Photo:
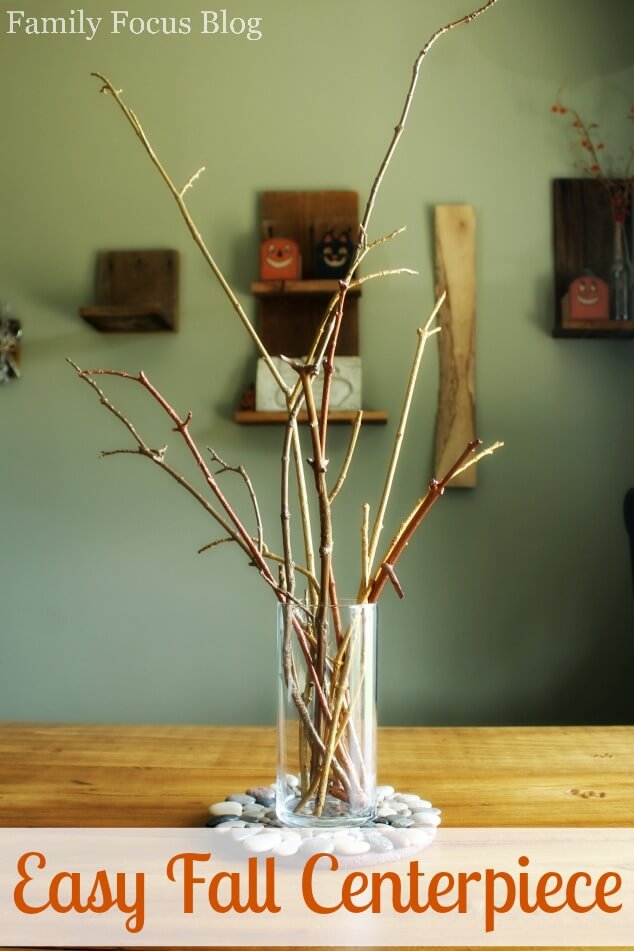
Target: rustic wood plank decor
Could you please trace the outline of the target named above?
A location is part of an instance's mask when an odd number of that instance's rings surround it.
[[[178,322],[179,256],[176,250],[154,250],[150,251],[106,251],[99,255],[97,271],[97,305],[79,308],[80,315],[97,330],[105,332],[134,332],[176,330]]]
[[[447,298],[440,312],[441,332],[438,336],[440,368],[439,391],[435,440],[435,475],[439,477],[448,471],[468,443],[475,438],[475,353],[476,297],[475,247],[476,237],[475,214],[473,206],[466,205],[437,205],[435,210],[436,270],[437,293],[447,290]],[[450,487],[475,487],[477,479],[476,466],[472,466],[450,482]]]
[[[337,292],[337,282],[314,281],[313,261],[315,245],[321,236],[320,232],[333,227],[350,228],[355,235],[358,228],[358,193],[353,191],[282,191],[262,193],[260,206],[261,241],[270,236],[291,238],[299,244],[302,258],[302,282],[293,282],[287,291],[274,281],[270,293],[257,281],[255,292],[259,300],[259,332],[263,343],[271,355],[302,356],[308,352],[322,318],[328,295]],[[342,355],[359,355],[358,316],[358,295],[350,295],[346,302],[345,314],[339,338],[338,353]]]

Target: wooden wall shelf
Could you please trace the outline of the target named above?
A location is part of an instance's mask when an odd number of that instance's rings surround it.
[[[555,179],[552,184],[554,264],[555,317],[553,336],[557,338],[625,339],[634,337],[634,321],[588,320],[570,320],[564,301],[571,281],[582,276],[587,270],[608,283],[614,247],[614,225],[608,190],[602,182],[593,178]],[[628,238],[632,235],[632,216],[625,221]]]
[[[309,279],[311,280],[263,281],[256,281],[251,283],[251,292],[254,296],[267,298],[272,297],[294,295],[298,296],[305,295],[331,297],[340,290],[339,282],[334,280],[327,280]],[[351,289],[347,293],[346,297],[358,297],[361,293],[361,287]]]
[[[234,413],[234,421],[240,424],[249,425],[286,424],[289,415],[284,411],[277,412],[264,412],[252,410],[239,410]],[[388,422],[388,415],[386,411],[370,410],[364,410],[362,423],[370,425],[382,425]],[[332,424],[338,424],[353,423],[358,411],[331,411],[328,415],[328,421]],[[304,411],[299,413],[298,423],[308,423],[307,415]]]
[[[573,321],[564,321],[560,324],[556,325],[553,331],[553,336],[557,338],[578,338],[607,339],[634,339],[634,321],[614,321],[608,320],[586,321],[577,320]]]
[[[101,332],[143,332],[176,331],[178,322],[179,258],[178,250],[142,250],[138,251],[109,251],[101,252],[98,259],[96,282],[97,304],[78,308],[80,316],[95,329]]]

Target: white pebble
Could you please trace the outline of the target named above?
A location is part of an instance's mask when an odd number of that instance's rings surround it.
[[[430,829],[426,830],[422,828],[411,827],[406,830],[411,846],[418,848],[422,848],[432,842],[435,836],[435,830]]]
[[[239,814],[249,818],[259,818],[264,815],[267,811],[267,807],[262,806],[253,804],[255,805],[250,805],[243,809],[243,811]]]
[[[413,814],[412,819],[415,827],[421,827],[425,826],[432,827],[437,827],[441,822],[440,815],[429,812],[420,812]]]
[[[405,803],[411,807],[415,805],[420,805],[422,802],[419,796],[414,794],[397,793],[394,797],[395,800]]]
[[[243,840],[244,848],[248,851],[254,853],[261,853],[270,851],[280,844],[282,837],[281,832],[274,830],[258,833]]]
[[[393,814],[401,814],[410,811],[406,803],[401,801],[393,800],[389,803]]]
[[[362,839],[351,836],[341,836],[336,839],[334,845],[337,853],[343,855],[359,855],[370,851],[370,843]]]
[[[209,806],[209,813],[213,816],[220,816],[229,815],[238,817],[242,815],[243,811],[243,807],[240,803],[230,802],[218,802]]]
[[[379,817],[383,817],[395,814],[395,810],[393,809],[391,804],[383,803],[378,807],[376,814]]]
[[[281,842],[273,849],[274,854],[280,856],[290,856],[295,854],[298,850],[302,841],[301,837],[295,833],[287,830],[284,830]]]
[[[426,800],[419,799],[417,803],[411,806],[413,812],[422,811],[420,810],[432,808],[431,803]]]
[[[226,822],[225,822],[214,828],[214,832],[220,835],[229,835],[233,830],[245,827],[248,824],[240,820],[231,820]]]
[[[257,824],[245,824],[243,828],[233,828],[231,831],[231,837],[234,841],[239,842],[243,841],[249,837],[257,835],[264,826]]]
[[[394,848],[396,849],[409,847],[411,840],[409,834],[409,829],[398,829],[390,827],[386,827],[383,833],[393,844]]]
[[[302,853],[309,855],[313,855],[317,853],[332,853],[334,848],[334,840],[331,836],[320,834],[310,839],[306,839],[302,844],[301,849]]]
[[[292,788],[299,787],[300,783],[298,776],[288,773],[290,774],[286,774],[285,779],[286,785]]]
[[[376,786],[376,796],[379,801],[384,799],[394,794],[394,787],[387,785]]]

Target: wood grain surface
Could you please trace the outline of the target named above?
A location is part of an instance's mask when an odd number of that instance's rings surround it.
[[[0,724],[0,822],[1,826],[169,827],[202,826],[209,802],[254,784],[272,781],[275,762],[275,730],[268,727],[107,726]],[[634,818],[634,727],[532,728],[389,728],[379,731],[379,781],[430,799],[443,810],[444,826],[630,827]]]
[[[446,299],[441,309],[439,323],[442,332],[438,335],[439,357],[439,390],[435,440],[435,474],[438,479],[449,470],[469,442],[475,439],[475,339],[476,317],[476,272],[475,268],[476,236],[475,212],[472,205],[437,205],[435,210],[436,270],[437,295],[446,290]],[[450,487],[474,487],[476,483],[476,466],[472,466],[451,481]]]

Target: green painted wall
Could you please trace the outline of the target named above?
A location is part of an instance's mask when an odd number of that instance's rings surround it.
[[[206,270],[164,189],[132,134],[88,73],[101,69],[123,88],[176,180],[184,182],[200,164],[208,167],[190,199],[200,227],[250,314],[254,308],[247,289],[256,269],[257,195],[264,189],[349,187],[366,194],[397,117],[416,51],[437,26],[469,9],[466,0],[243,1],[231,14],[263,17],[261,41],[198,34],[199,9],[189,2],[133,0],[130,15],[191,15],[195,31],[179,38],[108,34],[110,11],[103,2],[84,4],[85,13],[106,18],[96,37],[8,35],[5,3],[0,36],[0,297],[10,298],[24,326],[22,380],[0,388],[0,718],[24,720],[270,722],[274,714],[274,615],[272,598],[234,551],[195,552],[217,534],[189,499],[141,458],[98,459],[98,450],[123,446],[126,438],[63,361],[67,354],[86,366],[144,369],[181,411],[192,410],[194,436],[248,467],[258,488],[270,537],[276,538],[281,430],[240,428],[230,420],[238,394],[254,373],[254,350]],[[413,266],[421,277],[376,283],[361,302],[365,403],[391,412],[391,427],[365,430],[349,481],[337,504],[340,589],[354,590],[360,504],[376,505],[418,324],[433,302],[431,208],[437,202],[472,202],[478,219],[478,427],[484,440],[505,439],[506,449],[482,467],[477,491],[447,493],[402,561],[403,604],[387,591],[381,620],[380,717],[383,723],[633,722],[634,635],[628,549],[621,511],[624,492],[634,481],[632,422],[634,342],[553,341],[550,179],[576,173],[566,126],[548,112],[559,85],[588,115],[599,117],[615,153],[624,153],[632,128],[625,123],[634,77],[631,0],[503,0],[485,19],[442,40],[428,58],[407,131],[375,212],[373,235],[407,224],[407,234],[376,255],[375,267]],[[77,306],[92,301],[92,276],[97,249],[174,246],[182,252],[182,327],[177,335],[100,336],[78,319]],[[413,421],[388,519],[392,530],[430,478],[437,377],[435,347],[430,348],[415,402]],[[157,445],[177,440],[129,384],[111,390]],[[31,0],[26,15],[68,15],[69,7]],[[331,435],[333,468],[345,449],[346,432]]]

